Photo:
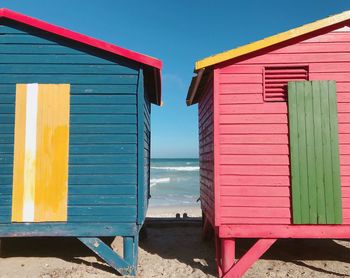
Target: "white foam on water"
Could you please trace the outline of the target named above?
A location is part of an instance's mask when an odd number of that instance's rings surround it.
[[[167,178],[163,178],[153,179],[150,180],[150,186],[152,187],[160,183],[168,183],[170,182],[170,178],[168,176]]]
[[[188,166],[172,167],[162,167],[154,166],[150,168],[152,169],[159,170],[176,171],[199,171],[199,166]]]

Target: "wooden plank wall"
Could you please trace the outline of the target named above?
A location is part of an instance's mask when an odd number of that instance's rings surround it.
[[[140,122],[139,125],[139,131],[143,135],[138,137],[139,143],[140,144],[138,147],[140,153],[138,158],[139,160],[140,170],[142,166],[142,171],[139,171],[138,176],[139,179],[138,184],[139,185],[138,192],[138,224],[143,224],[147,213],[148,203],[150,196],[150,162],[151,156],[150,152],[151,148],[151,130],[150,132],[151,124],[151,104],[148,96],[149,96],[143,85],[144,83],[143,79],[144,77],[142,72],[139,77],[138,94],[138,100],[139,112],[138,118]]]
[[[214,225],[214,170],[214,138],[213,129],[214,125],[213,110],[213,83],[210,79],[205,89],[203,95],[199,101],[198,109],[199,121],[199,135],[200,179],[200,193],[201,207],[204,213],[211,223]]]
[[[150,181],[151,147],[151,104],[148,98],[147,93],[144,98],[144,182],[145,186],[144,195],[145,209],[144,213],[146,216],[148,203],[150,196]]]
[[[9,27],[0,26],[0,223],[11,223],[11,205],[14,129],[15,83],[64,83],[71,84],[71,105],[70,126],[68,223],[94,222],[105,223],[135,223],[137,212],[136,186],[137,176],[137,116],[136,99],[139,66],[125,60],[108,57],[101,58],[93,52],[78,45],[74,49],[66,46],[66,42],[57,41],[53,38],[48,39]]]
[[[350,28],[346,27],[268,53],[264,55],[254,57],[230,66],[219,69],[220,119],[219,132],[220,150],[220,192],[221,220],[222,224],[291,224],[290,173],[287,107],[286,102],[263,102],[263,67],[277,65],[309,65],[309,80],[335,80],[337,84],[337,102],[338,112],[342,194],[343,224],[350,224],[350,52]]]

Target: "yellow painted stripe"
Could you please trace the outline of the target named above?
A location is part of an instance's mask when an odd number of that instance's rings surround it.
[[[13,180],[12,209],[12,222],[21,222],[23,218],[22,214],[23,210],[23,196],[24,174],[25,135],[26,111],[26,84],[20,84],[16,86],[16,98],[15,121],[15,128],[14,151],[14,157]]]
[[[350,11],[345,11],[345,12],[316,21],[312,23],[308,24],[302,26],[264,39],[224,52],[214,55],[198,61],[195,64],[195,70],[197,70],[220,63],[243,55],[265,48],[285,41],[291,39],[298,37],[317,30],[324,28],[346,21],[350,19]]]
[[[68,160],[69,138],[69,105],[70,99],[69,95],[70,89],[69,85],[63,84],[58,85],[48,84],[39,86],[38,135],[37,141],[38,143],[36,167],[37,171],[36,178],[35,203],[35,222],[52,221],[67,221],[68,186]]]
[[[33,222],[56,221],[67,221],[68,180],[69,125],[70,88],[69,84],[42,84],[35,87],[36,84],[20,85],[16,88],[16,102],[15,137],[12,216],[12,222]]]

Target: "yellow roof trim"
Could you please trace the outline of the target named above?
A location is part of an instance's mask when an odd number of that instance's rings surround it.
[[[224,52],[205,58],[196,62],[195,65],[195,70],[197,70],[220,63],[255,51],[283,42],[320,29],[333,25],[337,24],[350,19],[350,10],[333,16],[328,17],[324,19],[319,20],[288,31],[277,34],[255,42]]]

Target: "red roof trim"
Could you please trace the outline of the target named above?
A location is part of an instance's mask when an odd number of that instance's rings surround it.
[[[31,26],[75,41],[92,46],[99,49],[115,54],[154,68],[161,70],[162,66],[162,62],[160,60],[123,48],[117,46],[82,34],[57,26],[48,23],[13,11],[9,10],[5,8],[0,8],[0,18],[5,18]]]

